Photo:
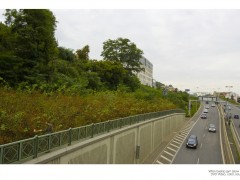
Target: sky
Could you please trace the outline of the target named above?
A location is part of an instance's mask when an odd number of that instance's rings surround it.
[[[126,38],[137,45],[139,49],[143,50],[145,56],[153,65],[153,78],[158,81],[167,85],[172,85],[181,90],[190,89],[191,92],[195,92],[232,91],[240,94],[240,72],[239,74],[240,63],[239,59],[240,55],[240,25],[239,21],[240,17],[240,9],[226,9],[160,9],[51,9],[58,21],[55,36],[58,42],[58,45],[75,50],[80,49],[86,45],[90,45],[90,58],[101,60],[101,53],[103,49],[103,42],[109,39]],[[4,20],[4,16],[0,16],[0,21]],[[232,86],[232,88],[226,88],[226,86]]]

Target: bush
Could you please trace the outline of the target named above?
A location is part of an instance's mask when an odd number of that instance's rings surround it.
[[[37,91],[28,92],[0,89],[0,97],[1,101],[0,108],[0,129],[1,135],[0,144],[6,143],[34,136],[33,129],[45,129],[45,122],[51,122],[54,126],[54,130],[57,131],[67,129],[71,127],[76,127],[92,123],[100,122],[143,113],[153,112],[176,108],[176,105],[175,105],[166,99],[162,99],[159,95],[154,94],[155,90],[148,92],[152,95],[147,96],[147,92],[143,97],[140,92],[127,93],[120,91],[110,91],[87,93],[84,96],[63,94],[61,93],[43,94]]]

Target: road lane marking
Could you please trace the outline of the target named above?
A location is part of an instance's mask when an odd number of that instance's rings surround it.
[[[169,144],[177,148],[178,148],[180,147],[175,145],[171,143]]]
[[[178,137],[185,138],[185,136],[184,136],[179,134],[177,137],[180,136]]]
[[[156,162],[159,164],[164,164],[162,163],[161,162],[157,160]]]
[[[180,141],[184,140],[182,139],[184,138],[177,137],[173,138]]]
[[[205,136],[205,134],[203,134],[203,139]]]
[[[169,162],[171,162],[171,160],[162,155],[161,156],[161,157]]]
[[[174,154],[172,154],[167,151],[162,151],[171,156],[174,156]]]
[[[201,147],[202,149],[202,145],[203,145],[201,142]]]
[[[175,152],[177,151],[169,147],[166,147],[169,149]]]
[[[187,128],[186,128],[180,132],[188,132],[191,127],[191,126]]]
[[[182,143],[182,140],[180,140],[175,138],[173,141],[180,143]]]
[[[181,143],[174,140],[171,142],[174,143],[177,145],[181,144]]]
[[[198,157],[197,164],[199,164],[199,159]]]
[[[186,132],[187,134],[189,130],[188,131],[179,133],[179,135],[183,135],[186,136]]]

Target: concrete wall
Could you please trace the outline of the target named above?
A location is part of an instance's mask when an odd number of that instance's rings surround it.
[[[178,113],[150,120],[137,124],[113,131],[109,133],[98,136],[63,148],[46,154],[30,161],[26,162],[31,164],[38,163],[61,164],[139,164],[143,162],[155,149],[161,145],[161,143],[166,142],[173,134],[175,132],[179,130],[185,122],[185,114]],[[138,158],[136,155],[137,150],[137,145],[140,149]]]

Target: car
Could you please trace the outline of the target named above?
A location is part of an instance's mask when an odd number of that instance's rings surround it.
[[[204,109],[203,113],[208,113],[208,109]]]
[[[209,126],[208,131],[211,132],[216,132],[216,128],[214,124],[209,124]]]
[[[211,107],[215,107],[215,104],[212,104]]]
[[[198,140],[196,135],[193,134],[189,136],[186,143],[186,147],[189,148],[195,148],[196,149],[198,145]]]
[[[205,105],[207,106],[204,108],[209,109],[210,108],[209,105]]]
[[[235,114],[234,117],[234,119],[239,119],[239,115],[237,114]]]
[[[201,114],[201,119],[207,119],[207,118],[206,114]]]

